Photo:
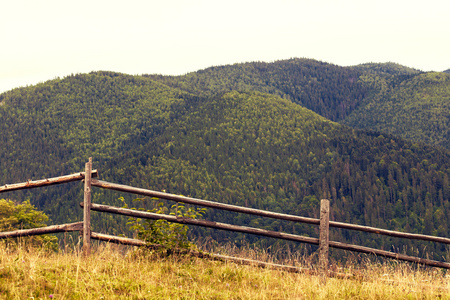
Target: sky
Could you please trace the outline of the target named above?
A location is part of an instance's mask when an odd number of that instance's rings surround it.
[[[134,75],[149,74],[179,75],[213,66],[255,61],[269,62],[297,57],[310,58],[343,66],[372,62],[393,62],[425,71],[441,71],[450,69],[450,1],[446,0],[283,0],[220,0],[130,0],[124,1],[82,0],[72,1],[50,0],[15,0],[0,2],[0,93],[8,90],[74,74],[101,70],[121,72]]]

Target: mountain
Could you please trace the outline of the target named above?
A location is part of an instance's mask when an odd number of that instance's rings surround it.
[[[348,67],[342,67],[314,60],[296,58],[271,63],[257,62],[214,67],[177,77],[149,75],[149,77],[172,87],[205,95],[230,91],[259,91],[279,96],[309,109],[331,120],[357,128],[374,130],[397,135],[415,142],[423,142],[450,148],[450,140],[447,132],[449,117],[448,100],[450,96],[448,77],[446,73],[426,73],[394,63],[371,63]]]
[[[217,201],[313,217],[318,217],[319,198],[331,199],[332,220],[449,237],[450,195],[449,177],[450,167],[450,152],[443,148],[413,142],[388,134],[371,131],[356,130],[332,121],[275,93],[268,93],[262,89],[276,91],[275,83],[251,90],[248,78],[264,78],[275,82],[274,74],[262,76],[242,74],[243,86],[239,91],[219,85],[221,77],[213,75],[216,71],[210,68],[211,75],[194,74],[178,77],[150,76],[133,76],[110,72],[99,72],[75,75],[25,88],[16,89],[0,95],[0,130],[2,134],[0,152],[0,184],[10,183],[61,175],[81,171],[88,157],[92,156],[101,179]],[[22,200],[28,199],[51,216],[54,223],[75,221],[81,218],[80,200],[83,192],[81,182],[41,189],[4,194],[0,196]],[[363,74],[333,66],[327,66],[341,79],[318,72],[317,83],[305,75],[305,82],[311,82],[311,89],[295,86],[294,91],[321,94],[343,78],[353,94],[363,98],[372,91],[364,88],[364,82],[355,84]],[[211,210],[205,215],[208,219],[312,235],[316,235],[315,230],[306,225],[288,223]],[[353,241],[371,246],[417,249],[417,243],[342,231],[335,231],[332,238],[342,241]],[[93,214],[95,230],[123,233],[125,220],[117,216]],[[92,201],[99,203],[120,204],[120,194],[96,189]],[[252,237],[207,230],[209,235],[219,240],[254,241]],[[323,63],[306,61],[307,68],[327,68]],[[436,256],[443,255],[445,249],[427,244]],[[333,97],[340,103],[350,103],[349,99],[336,92]],[[195,234],[205,233],[205,229],[194,229]],[[349,75],[359,76],[351,83]],[[222,68],[231,73],[232,66]],[[230,87],[238,84],[232,79]]]
[[[450,73],[450,69],[443,71],[445,73]]]
[[[205,94],[229,92],[234,90],[243,92],[250,91],[258,91],[279,96],[309,109],[333,121],[341,120],[354,110],[365,97],[367,90],[357,79],[364,73],[355,69],[342,67],[310,59],[303,59],[296,58],[271,63],[259,62],[246,63],[214,67],[180,76],[175,77],[148,75],[153,79],[160,81],[167,85],[189,91]]]

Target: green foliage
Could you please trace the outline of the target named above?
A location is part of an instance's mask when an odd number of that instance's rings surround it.
[[[0,231],[10,231],[18,229],[27,229],[46,226],[45,223],[49,219],[43,212],[37,211],[35,207],[31,205],[29,201],[25,201],[19,204],[11,200],[0,199]]]
[[[37,210],[35,206],[31,205],[29,201],[25,201],[22,203],[17,203],[11,200],[4,199],[0,199],[0,231],[10,231],[24,229],[28,229],[46,226],[45,222],[47,222],[48,218],[46,214]],[[35,236],[22,238],[27,244],[38,246],[43,246],[49,249],[57,249],[57,239],[55,236],[43,235],[41,236]]]
[[[155,220],[147,219],[143,220],[139,218],[129,218],[128,222],[129,228],[137,233],[137,238],[145,241],[151,244],[157,244],[161,245],[166,249],[194,249],[196,245],[188,240],[188,226],[183,224],[169,222],[163,219]],[[205,213],[206,209],[202,208],[194,209],[178,203],[173,205],[169,208],[165,206],[163,202],[159,202],[156,208],[145,211],[160,214],[164,214],[184,218],[198,219]],[[123,207],[128,209],[128,207],[123,198],[119,199],[124,203]],[[133,201],[146,201],[146,198],[138,198]],[[144,210],[146,209],[140,208],[139,210]]]

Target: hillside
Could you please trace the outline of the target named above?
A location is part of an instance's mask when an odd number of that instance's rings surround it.
[[[301,59],[296,58],[271,63],[259,62],[246,63],[214,67],[209,68],[178,77],[148,75],[152,78],[168,85],[189,91],[208,95],[218,93],[228,92],[233,90],[242,92],[251,91],[258,91],[273,94],[288,99],[293,102],[309,109],[333,121],[341,120],[354,110],[364,98],[367,90],[357,79],[363,74],[358,70],[338,66],[310,59]]]
[[[92,156],[102,179],[206,199],[307,216],[317,216],[319,199],[326,198],[331,200],[332,219],[342,221],[413,232],[449,236],[450,196],[449,183],[450,159],[448,150],[409,142],[391,135],[354,130],[330,121],[290,101],[271,94],[256,91],[206,92],[175,87],[174,78],[160,78],[156,81],[149,76],[143,77],[106,72],[76,75],[0,94],[0,129],[2,136],[0,152],[0,184],[36,179],[81,171],[88,156]],[[1,195],[19,200],[29,199],[51,217],[54,223],[79,220],[81,213],[78,204],[83,195],[80,183]],[[205,218],[273,229],[315,235],[314,230],[305,225],[295,225],[210,210]],[[415,243],[370,237],[353,233],[337,231],[332,238],[343,241],[361,241],[368,246],[411,248]],[[112,233],[123,232],[125,220],[115,217],[94,215],[95,228]],[[253,237],[208,230],[209,235],[219,240],[254,241]],[[94,202],[119,203],[117,194],[95,190]],[[437,258],[445,249],[428,245]],[[205,234],[205,229],[194,229],[195,234]]]
[[[83,169],[87,157],[94,157],[95,167],[103,171],[108,170],[107,163],[122,156],[133,148],[138,148],[163,131],[178,110],[176,106],[182,108],[188,96],[186,92],[183,100],[177,90],[147,79],[109,72],[101,72],[73,76],[60,80],[54,80],[32,87],[14,90],[0,95],[0,114],[3,121],[0,125],[2,147],[0,149],[1,183],[9,183],[73,173]],[[77,220],[80,216],[80,209],[76,200],[79,196],[79,185],[73,184],[53,187],[40,192],[32,191],[18,193],[16,197],[20,199],[29,199],[36,205],[47,212],[54,222],[70,220]]]
[[[448,101],[450,97],[448,77],[445,73],[426,73],[394,63],[370,63],[349,67],[342,67],[310,59],[290,59],[271,63],[255,62],[214,67],[176,77],[148,75],[153,79],[160,81],[170,86],[199,94],[210,95],[221,92],[238,91],[259,91],[279,96],[309,109],[331,120],[357,128],[374,130],[392,134],[417,142],[421,142],[450,148],[450,142],[446,126],[450,112],[448,108]]]
[[[389,79],[371,76],[360,77],[365,84],[379,86],[378,91],[367,97],[362,105],[350,114],[342,123],[358,128],[375,130],[392,134],[414,141],[418,141],[450,148],[450,136],[449,132],[450,118],[450,74],[433,72],[420,74],[404,78],[396,83],[394,79]]]

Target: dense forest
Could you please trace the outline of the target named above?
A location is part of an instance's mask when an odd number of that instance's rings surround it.
[[[205,95],[234,91],[258,91],[279,96],[309,109],[333,121],[341,120],[357,107],[364,97],[367,90],[358,80],[362,73],[355,69],[341,67],[309,59],[292,59],[273,63],[257,62],[214,67],[177,77],[151,75],[150,77],[171,86]]]
[[[342,123],[353,127],[380,131],[394,134],[414,141],[418,141],[450,148],[450,134],[449,130],[450,120],[450,74],[432,72],[410,76],[387,78],[372,76],[360,77],[360,81],[365,81],[366,85],[380,86],[374,94],[368,95],[363,104],[353,111]]]
[[[110,72],[98,72],[74,75],[29,87],[11,90],[0,95],[0,145],[0,185],[66,174],[81,171],[87,158],[92,156],[101,179],[222,202],[317,218],[320,198],[331,199],[331,220],[449,237],[450,213],[450,164],[445,121],[448,116],[449,76],[443,73],[425,73],[393,64],[368,64],[345,68],[307,59],[293,59],[271,63],[250,63],[211,68],[177,77],[156,75],[134,76]],[[45,211],[54,224],[79,220],[82,212],[78,204],[82,198],[81,182],[41,189],[2,194],[0,198],[9,198],[20,201],[27,200]],[[332,233],[332,239],[388,249],[415,251],[425,248],[438,260],[449,250],[444,247],[377,237],[337,230]],[[302,225],[262,219],[244,215],[208,210],[207,219],[316,236],[315,229]],[[112,233],[123,233],[125,220],[117,216],[93,214],[96,230]],[[405,136],[399,130],[387,130],[396,123],[387,117],[393,114],[400,118],[400,112],[415,116],[420,124],[412,128],[418,134]],[[252,237],[196,228],[193,233],[199,235],[207,233],[216,240],[257,241]],[[95,190],[94,202],[120,204],[118,193]],[[369,125],[354,124],[358,113]],[[397,110],[390,111],[388,104],[382,110],[379,103],[388,103]],[[422,103],[419,99],[428,99],[429,105]],[[348,126],[367,128],[362,130]]]
[[[355,128],[374,130],[394,134],[411,140],[450,148],[450,137],[448,132],[450,93],[450,74],[435,72],[426,73],[394,63],[370,63],[349,67],[342,67],[314,60],[296,58],[272,63],[256,62],[214,67],[177,77],[149,75],[150,77],[170,86],[205,95],[230,91],[259,91],[279,96],[309,109],[331,120],[345,124]]]

